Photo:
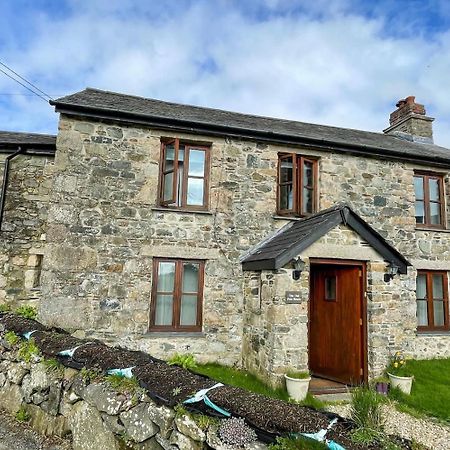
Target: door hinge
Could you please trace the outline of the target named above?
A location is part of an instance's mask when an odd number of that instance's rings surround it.
[[[360,326],[364,325],[363,324],[363,320],[364,319],[360,318]]]

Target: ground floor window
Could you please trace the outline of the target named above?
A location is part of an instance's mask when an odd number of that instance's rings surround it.
[[[171,331],[201,331],[204,269],[204,262],[196,260],[164,259],[155,259],[154,263],[150,326],[150,330]]]
[[[448,291],[447,273],[438,271],[418,271],[416,292],[417,304],[417,310],[418,330],[426,331],[441,330],[449,330]]]

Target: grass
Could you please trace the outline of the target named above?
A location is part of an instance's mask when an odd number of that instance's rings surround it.
[[[22,422],[28,422],[30,419],[31,418],[29,414],[23,406],[16,412],[16,413],[15,417],[17,421]]]
[[[25,305],[18,307],[15,311],[16,314],[25,318],[30,319],[36,319],[37,315],[37,311],[35,307],[28,305]]]
[[[216,363],[209,363],[205,364],[197,364],[196,368],[193,371],[200,374],[205,375],[219,382],[244,389],[256,393],[269,397],[287,401],[289,401],[289,396],[284,388],[280,388],[274,389],[267,385],[257,377],[251,374],[246,371],[223,365]],[[317,409],[322,409],[325,405],[310,394],[308,394],[306,400],[300,403],[303,406],[308,406]]]
[[[38,347],[37,347],[33,338],[31,338],[31,339],[27,341],[23,341],[20,345],[20,347],[18,353],[18,358],[26,362],[30,362],[33,356],[36,356],[40,354],[40,351]]]
[[[449,381],[450,365],[450,359],[435,359],[431,360],[408,360],[408,368],[414,376],[414,380],[410,396],[405,394],[396,389],[391,390],[389,397],[398,401],[400,409],[407,412],[413,410],[426,415],[435,417],[446,422],[450,422],[450,409],[448,406],[450,403],[450,385]]]

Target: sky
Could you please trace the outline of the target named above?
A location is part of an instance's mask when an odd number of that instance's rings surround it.
[[[428,115],[437,118],[433,124],[435,143],[450,148],[450,2],[446,0],[99,0],[0,0],[0,60],[50,95],[56,98],[90,87],[183,103],[322,124],[380,132],[388,126],[388,118],[398,100],[414,94],[418,103],[424,104]],[[0,72],[0,130],[57,133],[58,116],[50,105],[27,91]]]

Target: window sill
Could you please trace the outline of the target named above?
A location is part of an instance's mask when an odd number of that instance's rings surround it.
[[[442,330],[438,331],[418,331],[416,332],[416,336],[421,337],[428,337],[443,336],[450,337],[450,331]]]
[[[273,215],[272,218],[276,220],[283,220],[298,221],[303,220],[306,218],[304,217],[289,216],[277,215]]]
[[[202,338],[206,337],[205,333],[203,332],[193,332],[173,331],[169,331],[165,332],[161,331],[148,331],[142,336],[144,337],[148,337],[157,338],[161,337],[182,338],[186,337],[193,338]]]
[[[202,210],[182,209],[169,208],[159,207],[152,207],[151,209],[152,211],[163,212],[184,213],[192,214],[213,215],[214,213],[210,211],[206,210]]]
[[[418,231],[423,231],[443,233],[450,233],[450,229],[444,228],[423,227],[417,227],[416,225],[415,230]]]

